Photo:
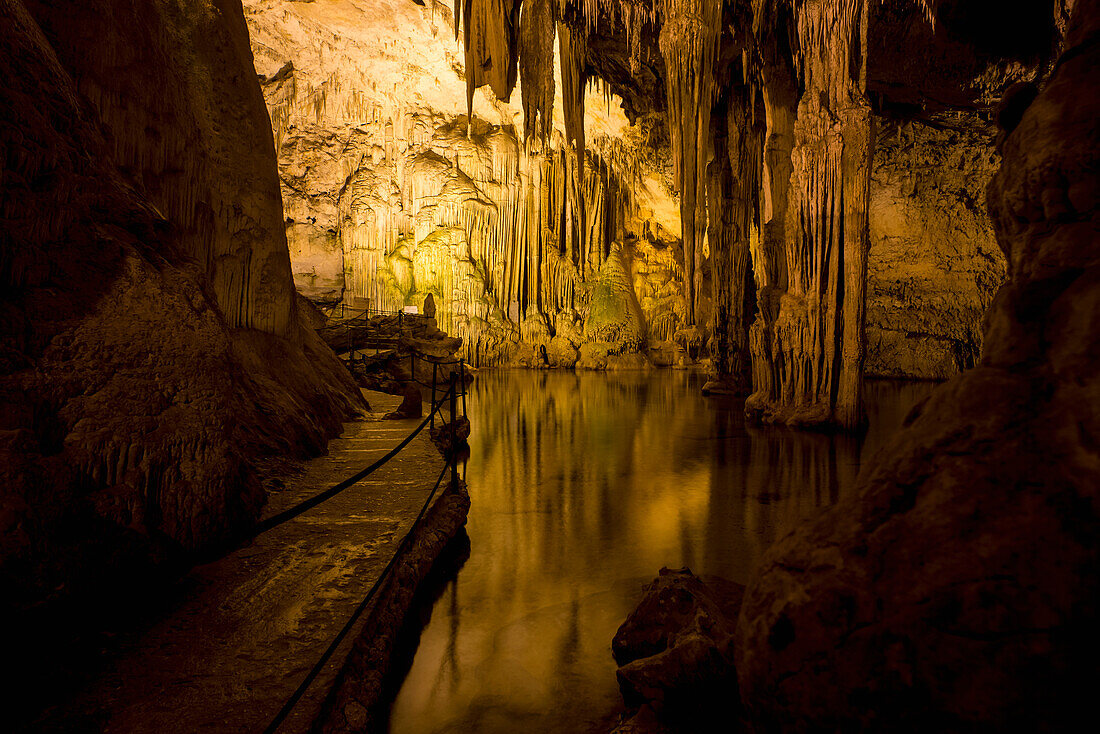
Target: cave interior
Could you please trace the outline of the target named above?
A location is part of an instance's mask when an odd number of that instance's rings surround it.
[[[1100,265],[1098,197],[1100,10],[1092,0],[357,0],[0,0],[0,560],[0,615],[13,639],[12,664],[26,671],[5,722],[15,730],[163,731],[149,700],[164,688],[90,705],[111,672],[122,689],[151,662],[116,640],[155,639],[195,588],[223,584],[230,595],[252,586],[245,572],[202,572],[274,551],[255,540],[319,460],[358,470],[345,439],[397,443],[381,426],[426,427],[438,450],[400,454],[389,487],[451,463],[450,487],[389,551],[398,569],[340,654],[308,714],[274,721],[269,731],[513,731],[481,722],[451,729],[401,723],[392,672],[415,606],[471,528],[462,556],[477,569],[479,505],[498,496],[457,473],[459,460],[493,462],[490,447],[528,446],[526,405],[552,456],[580,477],[585,465],[618,467],[621,445],[685,426],[744,434],[756,501],[844,485],[769,534],[741,579],[666,569],[633,596],[632,612],[603,644],[622,703],[590,731],[1064,731],[1088,711],[1086,685],[1095,673],[1100,469]],[[227,708],[220,731],[261,730],[279,708],[244,689],[178,711]],[[497,473],[476,471],[477,482],[555,481],[533,444]],[[593,392],[568,420],[606,427],[607,450],[562,437],[565,407],[582,384]],[[888,429],[877,425],[884,385],[919,385]],[[635,403],[660,406],[660,374],[689,386],[652,426]],[[377,517],[413,517],[396,494],[369,506]],[[577,375],[577,383],[526,383],[517,371]],[[596,546],[603,539],[567,531],[545,542]],[[811,472],[803,445],[822,447],[826,470]],[[309,647],[300,666],[278,670],[292,682],[317,656]],[[742,481],[711,479],[711,498]],[[738,462],[716,447],[706,461]],[[503,403],[500,420],[478,401]]]

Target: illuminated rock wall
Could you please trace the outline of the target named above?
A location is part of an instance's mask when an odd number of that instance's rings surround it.
[[[983,196],[998,160],[991,131],[969,114],[956,115],[956,127],[939,130],[926,125],[883,126],[878,133],[872,179],[869,221],[871,250],[868,262],[867,347],[866,370],[869,375],[947,379],[975,365],[980,357],[982,319],[1005,275],[1005,258],[996,242]]]
[[[314,301],[396,309],[435,294],[441,327],[465,339],[465,355],[480,364],[546,364],[560,322],[564,329],[551,363],[565,367],[584,341],[590,296],[613,249],[620,248],[629,263],[646,330],[643,348],[658,365],[709,356],[715,391],[753,392],[752,409],[771,421],[857,425],[861,374],[944,379],[973,363],[980,351],[980,317],[1001,276],[990,228],[972,202],[990,172],[989,141],[973,125],[947,138],[908,126],[902,137],[874,133],[865,90],[867,16],[895,5],[682,1],[538,2],[483,2],[459,3],[463,23],[449,4],[403,0],[246,0],[246,14],[279,155],[287,233],[297,288]],[[515,74],[482,68],[486,58],[514,60]],[[912,5],[913,16],[896,24],[930,29],[924,10]],[[722,118],[717,136],[711,109]]]
[[[639,128],[631,128],[615,101],[583,75],[583,51],[566,44],[562,63],[556,64],[544,21],[523,30],[533,50],[520,65],[529,85],[512,93],[514,105],[499,101],[517,82],[506,78],[481,80],[491,86],[477,91],[463,83],[469,47],[457,43],[451,8],[435,2],[422,7],[400,0],[332,0],[308,4],[250,0],[244,4],[279,154],[287,232],[298,289],[315,301],[341,301],[388,310],[419,304],[429,292],[436,298],[440,327],[464,339],[465,356],[478,364],[539,361],[562,325],[573,348],[588,340],[584,328],[592,295],[613,252],[621,252],[630,277],[617,270],[612,278],[638,285],[630,298],[644,315],[640,338],[614,345],[615,351],[644,349],[651,329],[656,342],[669,341],[686,315],[682,294],[682,261],[677,265],[679,222],[669,180],[638,165],[642,156],[653,157]],[[460,33],[485,34],[489,15],[507,9],[492,3],[474,3]],[[556,98],[544,74],[570,81],[568,92]],[[576,130],[580,117],[587,134]]]

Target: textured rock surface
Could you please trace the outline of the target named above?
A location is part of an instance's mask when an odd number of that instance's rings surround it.
[[[655,580],[646,586],[642,600],[616,633],[611,649],[619,668],[617,674],[624,699],[632,707],[646,706],[659,716],[674,721],[680,726],[708,721],[718,711],[730,716],[736,711],[736,702],[727,693],[736,686],[732,641],[744,590],[741,586],[717,577],[696,577],[689,569],[673,570],[665,568]]]
[[[513,22],[502,15],[512,3],[473,2],[460,31],[468,43],[457,44],[451,6],[432,1],[421,6],[405,0],[320,0],[311,4],[277,0],[245,0],[256,62],[274,127],[296,283],[305,295],[318,301],[362,298],[385,310],[419,304],[432,293],[441,328],[465,339],[465,357],[476,364],[512,363],[543,366],[562,314],[588,315],[590,293],[614,247],[632,250],[633,275],[646,281],[634,298],[657,297],[667,306],[651,325],[666,332],[685,317],[681,268],[644,266],[678,243],[662,234],[680,231],[678,209],[663,170],[643,171],[639,160],[667,157],[667,142],[649,123],[630,128],[626,116],[601,92],[587,84],[585,46],[565,44],[566,60],[557,64],[542,21],[522,30],[529,54],[520,64],[524,86],[505,99],[514,79],[463,69],[472,59],[512,57],[513,45],[493,46]],[[558,77],[571,84],[569,93],[554,95],[552,87]],[[557,364],[571,362],[559,342]],[[475,119],[467,125],[468,103]],[[587,132],[575,129],[580,118]]]
[[[869,218],[871,249],[869,258],[867,321],[867,375],[947,379],[975,365],[980,357],[982,318],[1005,276],[1005,257],[996,243],[983,195],[999,160],[993,145],[994,134],[974,115],[959,115],[944,120],[956,127],[940,130],[920,124],[880,128],[875,152]]]
[[[745,392],[748,379],[747,328],[756,309],[750,267],[761,290],[755,378],[758,412],[779,421],[858,423],[857,384],[861,378],[862,263],[868,243],[861,237],[866,166],[853,164],[852,150],[871,150],[866,114],[850,129],[846,165],[858,174],[843,200],[852,208],[845,229],[827,211],[844,175],[829,172],[828,141],[845,125],[824,120],[837,110],[865,108],[861,78],[843,89],[842,56],[862,68],[868,51],[855,31],[871,27],[865,84],[891,114],[903,118],[990,105],[1025,66],[1001,63],[999,47],[976,51],[953,37],[955,26],[972,22],[951,3],[938,5],[943,32],[936,36],[918,4],[845,2],[843,11],[798,2],[798,21],[778,4],[690,2],[525,3],[517,22],[513,2],[471,2],[466,25],[458,23],[449,4],[403,0],[245,0],[252,41],[279,153],[287,232],[298,289],[319,303],[362,298],[383,309],[418,304],[433,293],[443,329],[465,338],[465,357],[478,364],[569,366],[568,349],[548,358],[560,315],[574,313],[585,323],[597,275],[615,246],[632,251],[633,289],[645,318],[647,339],[655,344],[683,335],[672,361],[681,363],[710,355],[717,391]],[[885,136],[871,185],[870,374],[944,378],[971,364],[980,350],[979,319],[998,277],[989,226],[971,205],[991,171],[988,141],[973,133],[941,136],[909,129],[902,141]],[[801,111],[798,173],[792,181],[798,87],[808,82],[834,98],[824,113],[807,102]],[[959,167],[940,180],[930,173],[906,181],[898,172],[909,162],[929,167],[931,161]],[[518,75],[478,68],[467,75],[466,64],[519,57]],[[829,222],[851,239],[846,258],[826,239]],[[927,59],[899,59],[897,42],[928,48]],[[717,145],[728,152],[729,173],[707,171]],[[819,62],[788,45],[791,32],[808,49],[826,49]],[[903,220],[925,234],[898,236],[896,224]],[[723,185],[709,204],[704,187],[708,178]],[[721,120],[722,137],[708,123],[713,102]],[[814,257],[843,265],[835,274],[815,264]],[[822,35],[830,22],[850,31]],[[823,38],[852,40],[825,48]],[[832,348],[830,334],[851,343]],[[681,236],[690,231],[686,261]],[[959,267],[971,255],[981,263]]]
[[[190,4],[185,11],[166,1],[84,3],[3,1],[0,5],[0,66],[9,82],[0,93],[0,159],[5,163],[0,192],[2,296],[0,302],[0,573],[6,585],[5,604],[80,590],[159,552],[210,546],[252,520],[264,501],[260,470],[267,457],[293,457],[318,452],[361,400],[341,365],[299,316],[281,238],[279,199],[272,152],[263,143],[263,104],[249,83],[248,49],[240,7],[228,2]]]
[[[287,250],[281,231],[280,193],[271,175],[272,148],[266,133],[270,124],[254,81],[248,75],[252,57],[238,0],[203,0],[182,10],[171,0],[93,0],[77,3],[60,0],[27,0],[26,4],[63,64],[73,75],[79,92],[94,106],[97,116],[106,126],[108,147],[116,164],[173,226],[174,242],[180,254],[195,260],[208,278],[220,309],[230,327],[249,327],[296,340],[299,328]]]
[[[1095,666],[1096,647],[1088,641],[1096,624],[1100,557],[1096,541],[1100,457],[1094,437],[1100,429],[1100,262],[1097,258],[1097,161],[1100,150],[1095,82],[1100,59],[1100,9],[1080,3],[1054,76],[1004,141],[1004,161],[989,189],[988,200],[998,240],[1008,257],[1008,282],[998,293],[987,316],[982,364],[940,387],[909,420],[908,428],[864,470],[860,492],[772,546],[746,594],[735,644],[741,693],[761,731],[867,728],[892,731],[963,730],[1065,730],[1092,716],[1086,682]]]
[[[755,419],[799,425],[836,425],[850,430],[865,421],[861,402],[865,343],[864,318],[868,247],[867,223],[873,138],[871,109],[866,87],[869,10],[868,0],[846,0],[835,3],[796,3],[793,26],[801,46],[793,61],[802,90],[795,112],[785,236],[776,240],[764,239],[761,246],[772,250],[762,258],[780,263],[781,278],[761,280],[760,315],[750,330],[754,390],[745,407]],[[785,130],[791,113],[789,97],[785,107],[769,108],[768,131]]]

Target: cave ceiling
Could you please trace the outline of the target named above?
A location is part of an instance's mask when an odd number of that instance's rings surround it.
[[[882,0],[870,3],[867,85],[877,111],[890,117],[926,119],[955,111],[989,110],[1012,83],[1033,79],[1053,55],[1059,37],[1053,0]],[[670,9],[691,3],[663,0],[545,0],[560,22],[586,38],[583,77],[601,79],[619,99],[628,119],[667,111],[666,67],[658,43],[661,24]],[[774,40],[786,54],[801,53],[792,17],[806,3],[799,0],[726,0],[722,5],[722,60],[713,71],[719,82],[732,74],[728,56],[745,53],[747,57],[769,53],[762,45]],[[525,38],[509,31],[503,34],[521,47],[511,50],[512,57],[523,58]],[[469,6],[474,13],[491,9],[494,4],[459,0],[454,7]],[[508,95],[507,74],[491,83],[494,91]],[[527,0],[526,5],[539,5],[538,0]],[[507,2],[495,4],[502,10]]]

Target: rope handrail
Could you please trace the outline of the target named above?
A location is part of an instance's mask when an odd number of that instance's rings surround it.
[[[365,478],[385,464],[402,450],[431,423],[434,417],[455,389],[453,383],[437,403],[434,403],[429,415],[405,438],[383,456],[364,469],[327,489],[257,524],[247,538],[252,539],[294,518],[334,497]]]
[[[446,462],[433,487],[408,531],[402,539],[389,561],[344,625],[319,659],[280,710],[265,729],[263,734],[274,734],[293,710],[323,669],[336,650],[366,609],[382,584],[388,577],[404,549],[419,526],[426,512],[437,492],[451,462]]]
[[[355,625],[390,574],[418,528],[437,493],[446,473],[450,469],[452,487],[458,487],[457,456],[449,455],[446,460],[433,486],[408,531],[403,537],[380,574],[343,626],[321,656],[265,729],[263,734],[274,734],[284,722],[323,670],[325,666]],[[434,401],[429,415],[401,442],[384,456],[365,469],[326,490],[271,518],[258,525],[253,537],[284,523],[341,492],[367,476],[398,453],[432,421],[445,402],[449,400],[452,419],[452,442],[457,420],[457,382],[453,380],[438,402]],[[462,394],[465,413],[465,385]]]

